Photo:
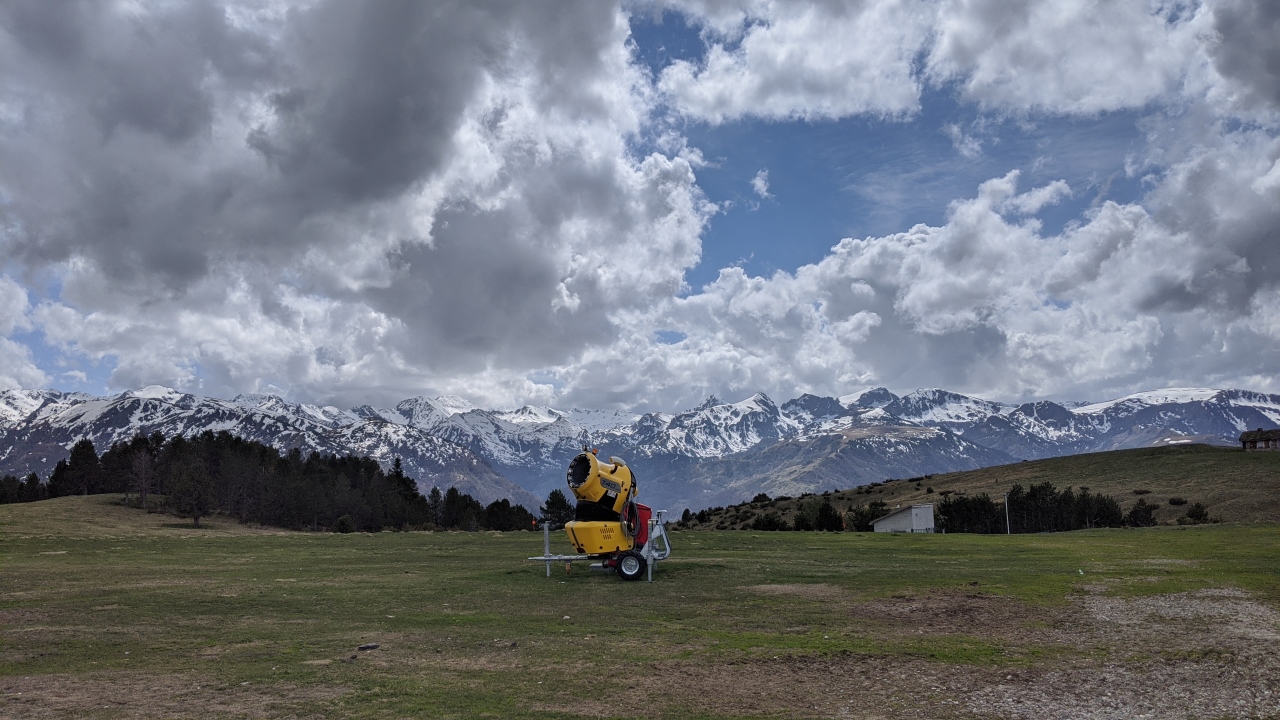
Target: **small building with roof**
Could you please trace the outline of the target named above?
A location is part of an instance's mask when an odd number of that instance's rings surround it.
[[[902,532],[931,533],[935,532],[933,504],[916,504],[896,510],[872,522],[874,532]]]
[[[1264,430],[1260,428],[1253,431],[1246,431],[1241,434],[1239,440],[1244,450],[1280,450],[1280,429]]]

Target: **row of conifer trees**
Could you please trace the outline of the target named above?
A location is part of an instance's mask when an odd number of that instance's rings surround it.
[[[1123,512],[1119,502],[1112,496],[1093,493],[1083,486],[1078,493],[1069,488],[1059,490],[1049,481],[1025,487],[1019,484],[1011,486],[1004,503],[998,503],[985,493],[972,496],[952,495],[944,498],[935,507],[940,524],[948,532],[989,533],[1028,533],[1055,532],[1094,528],[1143,527],[1155,525],[1154,506],[1140,498],[1128,513]]]
[[[527,509],[503,499],[486,506],[453,487],[442,493],[438,487],[423,497],[415,481],[404,474],[398,457],[389,472],[369,457],[304,454],[296,449],[283,454],[264,444],[235,437],[228,432],[205,432],[191,438],[177,436],[167,439],[158,433],[115,444],[99,457],[91,440],[77,441],[68,459],[59,461],[46,483],[33,473],[22,479],[9,475],[0,480],[0,502],[26,502],[76,494],[124,493],[127,504],[170,512],[199,524],[199,518],[221,513],[242,522],[295,529],[327,529],[343,532],[417,529],[512,530],[533,528],[536,519]]]
[[[1116,499],[1107,495],[1090,493],[1088,488],[1058,490],[1052,483],[1045,482],[1025,488],[1019,484],[1012,486],[1007,496],[1008,517],[1006,522],[1006,504],[998,502],[985,493],[971,496],[948,494],[935,504],[935,522],[937,531],[968,533],[1034,533],[1096,528],[1152,526],[1156,524],[1154,512],[1157,506],[1140,498],[1126,514]],[[803,502],[791,523],[774,510],[755,517],[748,527],[753,530],[873,531],[873,521],[889,513],[889,506],[883,500],[855,506],[841,513],[827,497],[814,497]],[[686,512],[682,520],[686,525],[695,518],[700,522],[708,521],[720,507],[694,513]],[[769,496],[761,494],[751,502],[768,502]]]

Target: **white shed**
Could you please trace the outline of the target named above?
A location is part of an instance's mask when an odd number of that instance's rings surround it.
[[[935,531],[933,504],[918,504],[902,508],[873,521],[874,532],[906,532],[931,533]]]

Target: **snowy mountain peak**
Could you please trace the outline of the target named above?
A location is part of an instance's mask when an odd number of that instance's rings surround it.
[[[123,394],[129,396],[144,399],[158,399],[173,402],[185,394],[170,388],[160,385],[151,385],[134,391],[127,391]]]
[[[440,404],[435,400],[419,396],[404,400],[396,404],[392,410],[384,414],[391,421],[422,427],[429,428],[434,427],[457,413],[453,409],[454,405]]]
[[[85,398],[89,397],[78,394],[65,395],[61,392],[50,390],[6,390],[0,392],[0,427],[20,421],[50,403],[59,401],[65,397],[76,397]]]
[[[1096,403],[1075,408],[1074,412],[1081,414],[1096,414],[1120,405],[1143,406],[1210,401],[1216,398],[1222,391],[1216,389],[1202,388],[1166,388],[1166,389],[1138,392],[1117,399]]]
[[[893,403],[900,401],[900,398],[885,388],[879,387],[855,394],[839,397],[840,403],[846,407],[873,408],[882,408]]]
[[[834,398],[817,396],[806,393],[795,399],[784,403],[781,409],[784,414],[804,424],[809,425],[849,414],[847,408]]]
[[[692,409],[692,412],[696,412],[708,409],[723,404],[714,394],[708,396],[702,403]]]
[[[563,413],[547,407],[536,407],[527,405],[513,411],[494,413],[495,416],[512,423],[519,425],[544,425],[553,423],[564,418]]]
[[[945,427],[959,434],[992,416],[1010,412],[1013,407],[936,388],[916,390],[885,406],[884,410],[904,420],[930,426]]]
[[[740,412],[763,412],[771,414],[778,414],[778,407],[767,395],[762,392],[757,392],[749,398],[731,405]]]
[[[248,408],[265,409],[284,406],[285,402],[281,397],[275,395],[254,393],[238,394],[231,402],[237,405]]]
[[[441,411],[450,415],[464,413],[478,408],[475,405],[458,396],[450,395],[442,395],[432,399],[432,404]]]

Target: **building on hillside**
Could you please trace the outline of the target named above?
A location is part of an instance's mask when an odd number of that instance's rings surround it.
[[[1241,434],[1239,440],[1244,450],[1280,450],[1280,429],[1264,430],[1260,428],[1254,431],[1246,431]]]
[[[935,532],[933,504],[917,504],[896,510],[872,522],[874,532],[902,532],[931,533]]]

